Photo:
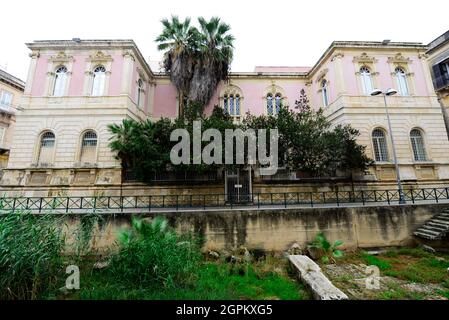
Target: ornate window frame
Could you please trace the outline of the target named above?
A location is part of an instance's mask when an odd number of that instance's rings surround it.
[[[393,82],[396,87],[398,82],[396,71],[397,68],[399,67],[403,69],[405,73],[408,90],[408,96],[414,96],[416,91],[415,84],[413,80],[414,76],[414,73],[411,66],[413,61],[408,57],[403,56],[400,52],[395,55],[388,57],[387,61],[389,65],[390,70],[390,74]]]
[[[239,113],[234,115],[230,114],[231,118],[232,116],[235,121],[240,121],[245,113],[244,102],[244,97],[243,92],[240,87],[234,84],[230,83],[224,87],[221,91],[219,95],[219,104],[221,108],[222,108],[224,112],[226,110],[225,105],[225,98],[233,96],[234,98],[238,96],[239,98]]]
[[[106,69],[105,75],[105,81],[103,91],[103,96],[107,96],[109,93],[109,86],[111,73],[111,69],[113,60],[112,56],[107,54],[102,51],[95,51],[86,58],[86,68],[84,80],[83,94],[86,96],[92,96],[92,90],[94,75],[94,71],[97,67],[102,66]]]
[[[322,105],[322,108],[326,108],[327,107],[331,104],[330,97],[330,81],[326,78],[321,76],[317,92],[317,94],[319,94]],[[326,85],[324,87],[323,85],[324,81]],[[327,89],[324,92],[323,88]],[[326,103],[325,101],[326,99]]]
[[[271,85],[265,88],[263,97],[262,97],[264,108],[264,114],[269,115],[267,107],[267,98],[270,93],[273,98],[273,114],[271,115],[277,115],[276,106],[275,104],[276,102],[275,96],[280,96],[281,100],[281,106],[287,107],[288,108],[289,106],[287,97],[284,89],[278,85],[276,85],[274,81],[273,81]]]
[[[53,96],[53,92],[55,83],[56,75],[56,70],[63,66],[67,69],[65,87],[62,96],[68,96],[70,84],[71,79],[74,60],[73,56],[70,55],[63,51],[61,51],[54,55],[50,56],[47,60],[47,74],[45,88],[45,92],[47,96]]]
[[[353,61],[354,66],[355,70],[355,75],[357,79],[356,84],[357,82],[357,87],[359,94],[363,96],[367,96],[364,89],[362,75],[360,71],[363,68],[367,68],[370,72],[373,89],[379,87],[379,72],[377,72],[376,67],[378,60],[376,57],[369,55],[365,52],[363,52],[358,56],[354,56]]]

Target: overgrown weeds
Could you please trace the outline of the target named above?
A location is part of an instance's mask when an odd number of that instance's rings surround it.
[[[36,299],[56,285],[58,273],[62,271],[62,260],[61,256],[65,242],[59,222],[56,217],[49,214],[41,215],[34,215],[28,212],[16,212],[0,215],[0,299]]]

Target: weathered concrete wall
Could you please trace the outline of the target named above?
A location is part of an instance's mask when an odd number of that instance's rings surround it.
[[[294,242],[304,245],[313,240],[316,234],[322,230],[331,242],[338,239],[343,240],[346,248],[382,247],[409,244],[413,241],[412,232],[435,214],[449,206],[448,204],[433,204],[429,205],[380,206],[376,207],[342,208],[317,208],[253,210],[194,212],[175,212],[153,213],[139,215],[143,218],[151,218],[157,215],[166,217],[171,225],[181,232],[192,231],[204,237],[205,243],[204,249],[230,249],[242,246],[277,251],[285,250]],[[100,251],[114,242],[118,231],[128,226],[134,215],[124,214],[104,214],[100,223],[94,227],[93,247]],[[76,229],[82,215],[70,215],[68,224],[70,230]]]

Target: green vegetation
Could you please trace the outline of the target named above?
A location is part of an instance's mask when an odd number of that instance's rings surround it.
[[[230,26],[217,17],[213,17],[208,21],[201,17],[198,18],[199,29],[191,25],[190,17],[181,22],[178,17],[172,15],[171,20],[165,19],[161,21],[163,25],[163,31],[156,39],[159,50],[164,51],[164,69],[169,74],[171,82],[177,87],[179,97],[183,97],[180,101],[180,114],[183,114],[184,108],[192,102],[196,102],[206,106],[221,80],[227,80],[233,55],[233,47],[234,37],[229,33]]]
[[[157,290],[152,287],[126,285],[121,282],[116,282],[114,277],[103,271],[95,271],[82,277],[83,283],[81,290],[69,298],[88,299],[190,299],[194,300],[239,299],[285,299],[292,300],[309,298],[305,289],[294,280],[271,271],[262,271],[264,263],[257,264],[253,267],[249,266],[244,274],[233,272],[227,264],[216,262],[204,262],[199,265],[193,281],[181,285],[161,288]]]
[[[198,268],[201,256],[199,245],[190,236],[179,236],[167,226],[167,221],[162,218],[158,217],[151,222],[135,219],[132,220],[132,229],[126,231],[122,231],[119,235],[119,252],[113,255],[108,270],[111,274],[112,278],[125,284],[135,286],[143,286],[149,288],[158,289],[166,287],[172,287],[189,282]]]
[[[360,254],[367,265],[374,265],[376,266],[382,271],[386,270],[391,269],[392,266],[391,265],[388,261],[384,260],[372,255],[365,253]]]
[[[75,243],[67,244],[62,234],[64,216],[46,215],[34,215],[25,212],[5,214],[0,217],[0,299],[303,299],[309,297],[303,287],[287,275],[287,259],[267,255],[253,263],[238,257],[229,261],[223,257],[217,261],[206,261],[200,250],[200,239],[196,239],[188,234],[178,234],[168,226],[167,221],[158,217],[151,221],[134,219],[131,228],[122,231],[119,235],[116,247],[111,247],[107,256],[101,259],[108,262],[98,269],[97,257],[93,256],[90,250],[91,233],[96,223],[102,223],[95,215],[83,217],[78,228],[74,234]],[[80,267],[80,290],[70,291],[63,288],[66,280],[65,267],[74,263]],[[63,255],[64,248],[70,248],[71,256]]]
[[[343,252],[337,248],[343,244],[342,240],[337,240],[332,244],[329,242],[323,233],[318,233],[313,242],[308,245],[309,250],[315,251],[314,255],[315,255],[324,263],[328,263],[330,262],[335,263],[336,259],[343,258]]]

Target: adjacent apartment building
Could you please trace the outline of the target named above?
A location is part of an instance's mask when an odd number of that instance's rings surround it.
[[[233,192],[227,186],[228,179],[235,181],[236,174],[249,192],[267,192],[274,190],[297,191],[309,186],[294,172],[280,173],[283,179],[267,181],[258,175],[258,168],[250,167],[244,173],[223,173],[205,184],[157,183],[147,186],[126,180],[122,172],[120,161],[107,145],[111,136],[107,129],[107,124],[120,122],[126,118],[142,120],[164,117],[177,118],[179,111],[178,96],[166,73],[151,70],[133,40],[74,40],[36,41],[26,44],[31,52],[30,67],[21,105],[23,111],[18,116],[8,164],[0,183],[4,193],[44,196],[62,193],[74,195],[115,194],[133,192],[156,194],[197,192],[202,193],[220,193]],[[222,106],[238,123],[246,113],[275,115],[281,105],[293,107],[301,91],[305,91],[313,108],[323,108],[326,116],[335,124],[350,124],[360,131],[359,143],[367,146],[366,153],[376,161],[370,169],[355,178],[357,187],[395,188],[395,173],[390,135],[394,135],[401,177],[406,187],[447,185],[449,181],[449,143],[442,109],[432,81],[432,74],[427,60],[433,49],[421,43],[389,42],[337,41],[332,43],[312,67],[257,67],[251,72],[231,73],[229,82],[220,84],[206,109],[207,114],[216,105]],[[392,133],[388,129],[383,97],[370,95],[374,88],[382,89],[395,88],[399,94],[387,97],[392,124]]]
[[[0,175],[3,174],[3,169],[7,167],[13,136],[16,119],[16,113],[20,112],[19,104],[24,90],[25,84],[24,82],[3,70],[0,69]]]

